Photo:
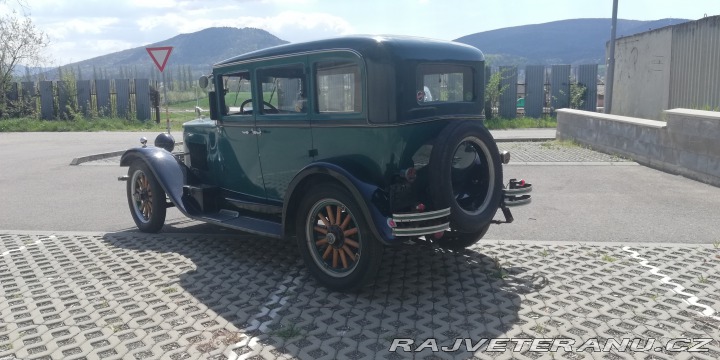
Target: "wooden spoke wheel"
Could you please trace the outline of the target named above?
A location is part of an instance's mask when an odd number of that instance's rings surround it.
[[[361,241],[358,241],[359,231],[354,217],[343,204],[331,199],[327,199],[316,204],[311,213],[312,230],[309,225],[307,229],[311,232],[308,237],[314,244],[315,250],[313,254],[316,260],[330,276],[340,276],[344,273],[351,271],[357,265],[361,255]]]
[[[129,179],[127,185],[127,191],[128,203],[131,214],[139,230],[146,232],[158,232],[164,224],[166,213],[166,196],[164,191],[151,171],[143,161],[137,161],[130,166],[129,173]]]
[[[301,203],[297,227],[299,248],[312,275],[327,287],[336,290],[347,290],[359,288],[375,277],[382,255],[382,245],[372,236],[362,212],[345,190],[337,186],[328,184],[308,193]]]

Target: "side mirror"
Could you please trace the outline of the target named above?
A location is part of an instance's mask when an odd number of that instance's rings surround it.
[[[204,75],[200,77],[198,82],[200,87],[200,88],[205,89],[207,88],[209,84],[209,80],[207,76]]]

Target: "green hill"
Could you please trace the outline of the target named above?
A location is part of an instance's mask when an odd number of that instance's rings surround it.
[[[76,73],[80,72],[83,78],[92,78],[94,73],[97,77],[113,78],[124,74],[124,77],[151,77],[152,73],[157,71],[145,47],[170,46],[174,47],[167,64],[166,71],[175,71],[180,67],[184,68],[189,67],[194,74],[209,73],[213,63],[241,54],[260,49],[288,43],[263,30],[251,28],[236,28],[224,27],[205,29],[194,33],[178,35],[169,39],[145,46],[121,51],[62,66],[63,70],[70,69]],[[49,78],[57,78],[57,69],[45,76]]]

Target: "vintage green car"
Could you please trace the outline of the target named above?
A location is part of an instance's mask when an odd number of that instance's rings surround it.
[[[211,75],[200,80],[203,85],[209,85],[210,116],[185,123],[183,136],[185,152],[173,154],[174,142],[170,134],[162,134],[155,140],[156,147],[144,146],[128,150],[122,157],[121,166],[128,166],[127,197],[132,216],[140,231],[157,232],[163,227],[167,207],[174,206],[191,218],[268,237],[295,240],[309,272],[326,287],[337,290],[357,289],[374,279],[385,247],[413,240],[431,241],[444,248],[462,248],[474,244],[485,234],[491,223],[512,222],[509,206],[530,203],[530,184],[512,179],[504,186],[501,164],[509,162],[509,153],[501,153],[483,122],[484,56],[478,49],[458,43],[418,38],[383,36],[356,36],[279,46],[244,54],[215,64]],[[505,221],[492,220],[501,208]]]

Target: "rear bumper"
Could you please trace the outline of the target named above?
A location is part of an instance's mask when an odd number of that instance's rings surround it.
[[[418,213],[393,214],[393,217],[388,220],[389,225],[392,230],[392,235],[398,237],[410,237],[427,235],[445,231],[450,229],[449,222],[450,208],[435,211]]]
[[[528,193],[532,192],[532,186],[530,183],[526,183],[524,180],[518,181],[515,179],[510,179],[509,183],[507,188],[503,189],[503,205],[510,207],[526,205],[531,202],[531,195]]]

